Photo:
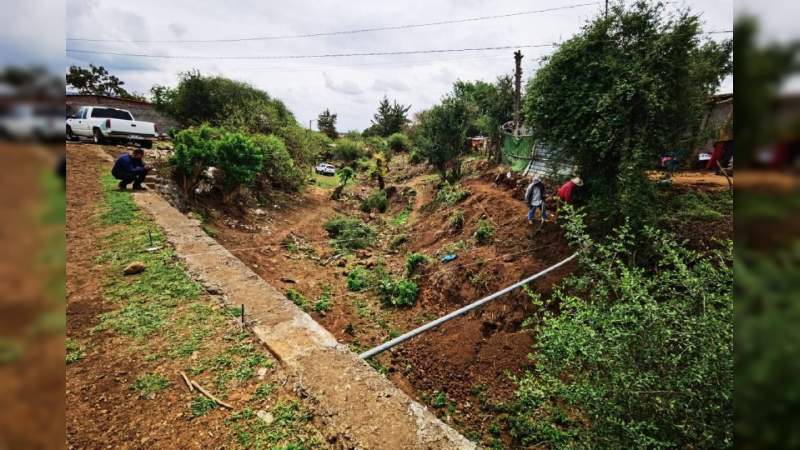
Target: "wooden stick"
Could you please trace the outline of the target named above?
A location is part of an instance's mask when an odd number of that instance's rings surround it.
[[[189,389],[190,392],[194,392],[194,388],[191,382],[186,374],[182,371],[179,372]]]
[[[230,409],[234,409],[231,405],[224,402],[219,399],[206,390],[195,381],[192,381],[192,383],[196,389],[210,399],[214,401],[221,406]]]
[[[716,162],[720,170],[726,178],[727,181],[729,185],[729,188],[732,192],[733,188],[733,184],[728,174],[726,169],[722,167],[718,159]]]

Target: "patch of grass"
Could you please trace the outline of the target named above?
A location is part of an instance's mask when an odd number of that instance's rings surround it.
[[[408,255],[406,259],[405,267],[407,276],[411,276],[422,266],[428,263],[430,259],[424,254],[415,252]]]
[[[101,217],[102,222],[107,225],[127,224],[133,221],[137,215],[138,209],[132,200],[130,192],[124,191],[120,191],[117,186],[118,182],[109,174],[105,174],[101,180],[103,189],[105,193],[104,197],[106,208]]]
[[[11,339],[5,338],[0,338],[0,365],[7,364],[14,362],[18,360],[22,354],[22,347],[21,343]]]
[[[156,373],[145,373],[136,379],[131,388],[139,392],[140,397],[144,398],[153,396],[157,393],[167,388],[171,383],[161,375]]]
[[[78,361],[82,359],[85,355],[85,347],[77,342],[70,338],[67,338],[65,342],[66,358],[66,364],[70,364]]]
[[[396,250],[400,248],[402,246],[407,243],[409,237],[405,234],[401,234],[392,238],[392,239],[389,244],[389,249],[392,250]]]
[[[288,289],[285,294],[287,298],[300,308],[305,311],[307,307],[307,300],[302,294],[297,291],[293,289]]]
[[[217,229],[213,225],[207,224],[202,224],[201,227],[204,232],[209,236],[216,239],[219,233]]]
[[[447,397],[444,391],[434,391],[434,394],[431,400],[431,405],[435,408],[442,408],[446,406],[447,402]]]
[[[718,220],[733,214],[733,197],[729,191],[722,191],[718,193],[708,193],[700,191],[689,191],[675,198],[674,205],[675,209],[673,217],[681,221],[709,221]]]
[[[376,190],[365,199],[362,201],[361,208],[362,211],[365,212],[377,211],[381,213],[384,213],[388,207],[388,199],[385,192],[382,190]]]
[[[480,220],[477,228],[474,234],[474,238],[479,245],[483,245],[489,243],[492,239],[494,235],[494,229],[488,221],[484,220]]]
[[[461,188],[461,186],[457,184],[452,184],[445,182],[447,183],[442,184],[436,194],[435,201],[438,203],[451,206],[461,202],[469,196],[470,192]]]
[[[190,410],[193,417],[198,417],[202,416],[211,411],[217,407],[217,403],[214,401],[202,395],[199,394],[194,397],[190,406]]]
[[[419,289],[417,285],[414,281],[404,278],[397,280],[393,279],[390,275],[387,274],[378,280],[378,286],[381,299],[384,304],[395,306],[413,306],[416,302],[417,297],[419,293]]]
[[[324,313],[328,311],[332,308],[330,295],[330,291],[328,287],[325,287],[314,305],[314,310],[319,313]]]
[[[407,207],[391,220],[391,224],[397,227],[403,226],[407,223],[409,218],[412,211],[411,207]]]
[[[350,291],[359,292],[368,288],[371,284],[371,279],[369,271],[362,266],[356,266],[347,274],[347,286]]]
[[[322,447],[322,440],[310,425],[311,416],[302,408],[299,402],[292,400],[281,400],[270,410],[273,420],[268,424],[262,420],[250,409],[245,409],[232,415],[226,422],[234,429],[237,445],[243,448],[252,448],[278,450],[308,450]]]
[[[449,220],[449,224],[450,228],[454,231],[460,231],[463,227],[465,221],[464,212],[459,210],[454,211]]]
[[[437,256],[442,256],[450,254],[456,254],[461,251],[467,249],[467,244],[464,240],[459,240],[459,241],[448,243],[444,245],[441,249],[436,252]]]
[[[332,239],[331,244],[338,250],[346,253],[354,250],[367,248],[373,245],[376,239],[376,234],[375,230],[356,218],[338,216],[325,223],[324,228],[328,232]]]
[[[256,401],[261,401],[265,400],[274,392],[276,388],[274,384],[269,383],[265,383],[258,386],[255,391],[253,395],[252,399]]]
[[[339,183],[337,177],[333,176],[326,176],[318,174],[315,174],[313,178],[314,180],[314,184],[322,189],[326,189],[330,190],[335,188]]]

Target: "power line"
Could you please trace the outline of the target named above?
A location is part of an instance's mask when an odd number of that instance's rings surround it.
[[[235,38],[211,39],[179,40],[133,40],[111,39],[79,38],[66,38],[67,41],[98,42],[133,43],[203,43],[260,41],[267,40],[284,40],[364,33],[370,32],[409,29],[443,25],[465,23],[529,15],[564,10],[574,9],[589,6],[598,5],[598,2],[592,2],[535,10],[524,11],[511,13],[432,22],[381,27],[376,27],[348,30],[290,35],[262,36]]]
[[[558,44],[533,44],[531,45],[516,45],[451,49],[437,49],[402,51],[359,52],[353,53],[342,53],[307,55],[254,55],[244,56],[216,55],[211,56],[205,55],[159,55],[153,54],[97,51],[82,49],[66,49],[67,53],[120,56],[164,59],[197,59],[220,60],[285,60],[331,58],[342,57],[369,56],[407,55],[418,54],[434,54],[475,51],[485,51],[527,48],[540,48],[556,46]]]

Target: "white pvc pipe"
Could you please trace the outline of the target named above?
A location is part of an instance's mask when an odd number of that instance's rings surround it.
[[[454,318],[464,314],[485,304],[526,284],[560,267],[575,258],[580,252],[576,253],[556,264],[540,272],[470,304],[397,337],[378,346],[364,352],[359,355],[360,358],[365,359],[380,353],[398,344]]]

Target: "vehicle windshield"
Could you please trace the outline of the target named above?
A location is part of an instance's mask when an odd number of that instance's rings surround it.
[[[128,111],[121,110],[111,108],[93,108],[91,115],[92,118],[112,118],[126,120],[134,120]]]

